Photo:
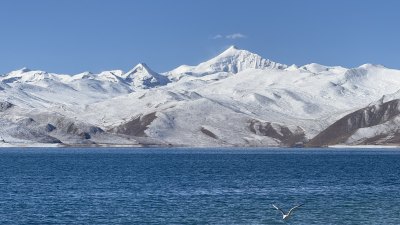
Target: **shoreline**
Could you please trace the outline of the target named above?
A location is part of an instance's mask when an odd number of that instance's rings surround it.
[[[272,150],[276,149],[277,150],[317,150],[349,150],[364,149],[362,150],[371,149],[389,149],[393,150],[398,148],[400,151],[400,146],[394,145],[335,145],[315,147],[297,147],[275,146],[184,146],[172,145],[140,144],[136,145],[122,144],[94,144],[90,145],[80,144],[75,145],[63,144],[49,144],[37,143],[33,144],[13,143],[0,143],[0,150],[3,148],[61,148],[65,149],[70,148],[97,148],[101,149],[112,148],[127,148],[144,149],[148,148],[167,149],[172,149],[170,148],[179,149],[213,149],[230,150],[235,149],[266,150],[264,149]]]

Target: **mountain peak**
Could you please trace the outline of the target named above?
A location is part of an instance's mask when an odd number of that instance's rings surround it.
[[[156,74],[155,72],[148,67],[146,63],[140,63],[138,64],[132,69],[125,74],[127,76],[128,76],[138,73],[146,73],[151,75],[152,74]]]
[[[28,72],[32,71],[32,70],[26,67],[24,67],[18,70],[16,70],[22,73]]]
[[[34,71],[26,67],[23,67],[23,68],[13,71],[12,71],[7,74],[6,74],[2,76],[7,78],[20,77],[24,77],[28,76],[28,77],[32,75],[33,74],[44,74],[47,72],[43,71]]]
[[[136,87],[145,88],[149,88],[153,87],[167,84],[169,81],[166,77],[155,72],[146,65],[148,64],[142,63],[138,63],[134,68],[123,75],[123,78],[125,78],[125,81],[131,84]]]
[[[235,45],[232,45],[228,47],[226,51],[229,50],[242,50],[240,49]]]
[[[140,67],[144,68],[149,69],[149,68],[146,63],[139,63],[134,67]]]
[[[196,66],[192,67],[185,66],[184,68],[179,67],[168,74],[189,74],[197,76],[201,76],[220,72],[224,72],[236,74],[237,73],[249,69],[267,69],[265,68],[283,69],[287,68],[287,65],[282,64],[271,61],[263,58],[259,55],[246,50],[239,49],[239,48],[233,45],[215,57],[211,59]]]
[[[231,55],[240,54],[242,52],[247,52],[251,53],[249,51],[243,50],[234,45],[232,45],[229,47],[224,51],[217,56],[217,57],[220,56],[224,56]]]
[[[32,70],[26,67],[23,67],[23,68],[16,70],[10,72],[9,74],[20,74],[25,73],[33,71]]]

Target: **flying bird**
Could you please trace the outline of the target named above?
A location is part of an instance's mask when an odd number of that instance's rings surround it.
[[[292,208],[286,213],[281,209],[275,205],[273,203],[272,205],[273,207],[278,210],[282,213],[282,219],[285,220],[289,219],[289,218],[292,214],[294,210],[302,206],[303,205],[305,204],[302,204],[295,206]]]

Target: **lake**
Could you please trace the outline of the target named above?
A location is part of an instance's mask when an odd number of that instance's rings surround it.
[[[81,149],[65,148],[57,149],[23,148],[21,149],[0,149],[0,224],[294,224],[400,224],[400,149],[356,149],[352,150],[318,149],[158,149],[151,148],[137,149]],[[275,204],[286,210],[299,203],[304,203],[288,222],[284,222],[280,213],[271,206]]]

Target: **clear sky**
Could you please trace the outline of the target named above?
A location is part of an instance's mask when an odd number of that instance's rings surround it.
[[[0,0],[0,74],[24,67],[52,72],[73,74],[85,71],[99,72],[103,70],[118,69],[128,70],[140,62],[145,62],[157,72],[165,72],[182,64],[195,65],[213,56],[232,44],[259,54],[264,57],[281,63],[301,65],[314,62],[326,65],[340,65],[352,68],[365,63],[381,64],[393,68],[400,68],[400,1],[394,0],[270,0],[137,0]]]

